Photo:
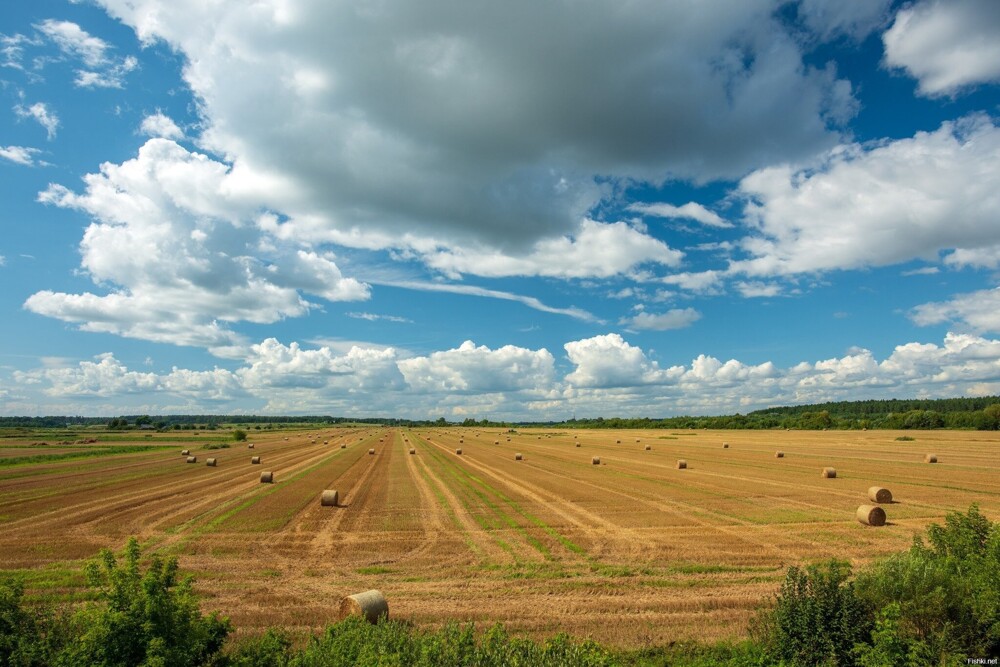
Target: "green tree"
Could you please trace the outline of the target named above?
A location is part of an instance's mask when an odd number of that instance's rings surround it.
[[[247,440],[247,431],[240,429],[236,429],[233,433],[234,440],[239,442]]]

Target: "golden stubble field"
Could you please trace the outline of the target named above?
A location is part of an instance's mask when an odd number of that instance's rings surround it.
[[[28,569],[27,587],[38,597],[70,598],[82,591],[81,563],[104,547],[120,548],[129,535],[137,535],[149,551],[179,557],[182,568],[194,574],[204,607],[231,616],[240,634],[280,625],[299,633],[318,629],[334,620],[341,596],[375,587],[385,592],[393,616],[431,627],[451,620],[504,623],[513,632],[538,637],[562,631],[625,647],[695,638],[706,640],[741,636],[754,609],[777,591],[787,566],[836,557],[859,563],[906,548],[927,525],[974,502],[992,519],[1000,519],[999,432],[597,431],[434,429],[339,428],[251,435],[252,452],[242,443],[216,451],[156,438],[152,451],[75,460],[0,466],[0,569]],[[885,507],[890,525],[876,529],[858,524],[853,516],[872,485],[888,486],[897,501]],[[321,507],[323,489],[338,489],[341,507]],[[3,457],[39,454],[35,448],[0,448]],[[199,463],[187,465],[180,449],[189,447]],[[275,484],[260,484],[261,471],[274,471]],[[827,466],[837,469],[834,480],[820,477]],[[938,464],[923,463],[926,453],[937,454]],[[218,458],[217,468],[204,465],[206,457]]]

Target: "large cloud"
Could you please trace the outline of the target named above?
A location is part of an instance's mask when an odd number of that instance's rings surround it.
[[[492,349],[467,342],[456,348],[403,359],[396,350],[355,345],[342,354],[326,346],[310,349],[269,339],[253,347],[244,365],[236,369],[191,370],[175,368],[164,374],[131,370],[109,353],[74,365],[58,365],[13,373],[14,385],[0,388],[8,396],[3,410],[16,412],[32,405],[38,414],[75,408],[90,415],[105,406],[106,414],[122,414],[124,404],[144,412],[193,412],[211,405],[211,411],[274,414],[337,414],[427,417],[433,415],[537,419],[564,418],[575,412],[581,415],[630,415],[723,414],[785,404],[891,397],[981,395],[1000,392],[1000,341],[968,334],[947,334],[942,344],[910,342],[898,346],[881,362],[867,349],[850,350],[846,355],[780,368],[770,361],[754,364],[702,354],[688,363],[662,367],[643,350],[614,333],[569,342],[564,345],[572,370],[561,378],[549,351],[508,346]],[[28,399],[32,392],[59,402]]]
[[[742,180],[738,191],[749,200],[744,211],[753,233],[741,243],[751,259],[733,263],[731,272],[762,276],[886,265],[916,258],[936,259],[940,252],[956,249],[962,251],[1000,244],[1000,193],[1000,129],[986,116],[971,116],[956,122],[945,122],[937,131],[917,133],[914,137],[872,145],[843,145],[828,153],[821,163],[802,168],[787,165],[760,169]]]
[[[911,320],[920,325],[927,325],[958,322],[977,332],[1000,332],[1000,287],[955,296],[948,301],[927,303],[915,307],[910,314]]]
[[[920,93],[927,96],[954,95],[966,88],[980,83],[995,83],[1000,81],[1000,4],[992,0],[922,0],[899,10],[892,26],[883,36],[886,63],[892,67],[902,68],[918,80]]]
[[[374,5],[305,0],[246,4],[181,0],[100,0],[103,5],[147,41],[163,39],[187,57],[184,77],[198,98],[205,117],[204,145],[249,172],[276,170],[296,185],[299,196],[274,199],[271,206],[289,216],[286,234],[366,247],[393,245],[403,239],[425,249],[444,270],[473,271],[481,252],[435,254],[437,248],[491,248],[513,257],[542,241],[576,234],[586,213],[612,190],[602,184],[628,179],[658,182],[670,177],[705,179],[737,177],[764,164],[807,156],[837,141],[835,126],[855,112],[851,86],[832,71],[804,66],[798,42],[774,14],[783,2],[772,0],[569,4],[528,2],[479,3],[386,1]],[[490,269],[498,276],[522,272],[516,265]],[[855,19],[832,17],[826,22],[833,27]]]
[[[331,256],[283,244],[260,230],[257,220],[264,215],[258,194],[262,188],[281,188],[282,182],[262,182],[259,174],[253,177],[165,139],[151,139],[141,148],[137,157],[120,165],[103,164],[100,173],[85,176],[86,190],[81,195],[55,184],[38,197],[43,202],[84,211],[94,219],[81,241],[82,266],[97,284],[112,287],[110,294],[70,294],[41,291],[31,296],[24,305],[34,312],[81,324],[81,328],[150,340],[221,349],[240,344],[242,339],[224,324],[241,321],[268,323],[307,312],[311,304],[300,294],[304,292],[333,301],[368,299],[369,291],[365,284],[343,276]]]
[[[527,390],[544,390],[550,387],[554,380],[554,358],[546,349],[532,350],[510,345],[493,350],[485,346],[477,346],[471,341],[465,341],[459,348],[433,353],[427,356],[401,360],[398,365],[410,387],[419,392],[438,392],[487,393]]]

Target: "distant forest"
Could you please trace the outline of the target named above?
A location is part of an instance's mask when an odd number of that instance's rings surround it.
[[[865,400],[767,408],[742,415],[654,418],[612,418],[574,419],[558,422],[508,422],[467,419],[462,422],[449,422],[443,417],[433,420],[315,416],[187,415],[126,415],[114,418],[71,416],[23,417],[0,417],[0,427],[43,428],[65,428],[73,425],[113,429],[206,430],[235,426],[256,430],[300,425],[304,428],[320,425],[356,424],[415,427],[456,425],[485,428],[548,427],[568,428],[719,429],[955,429],[1000,430],[1000,395],[974,398]]]

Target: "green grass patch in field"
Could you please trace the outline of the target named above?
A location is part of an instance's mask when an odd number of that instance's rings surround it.
[[[896,441],[902,441],[907,442],[914,441],[917,439],[916,438],[906,435],[902,436],[900,436],[895,438]]]
[[[232,446],[228,443],[207,443],[202,446],[201,450],[202,449],[212,450],[221,449],[227,449]]]
[[[356,573],[364,575],[375,575],[390,574],[395,571],[385,566],[365,566],[367,567],[356,568]]]
[[[159,446],[147,445],[103,447],[92,445],[86,449],[78,451],[49,454],[42,454],[19,457],[0,458],[0,467],[9,467],[33,464],[39,464],[104,456],[137,453],[160,449]]]

